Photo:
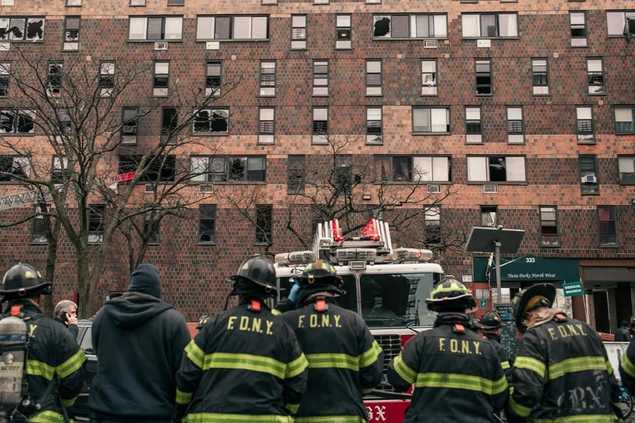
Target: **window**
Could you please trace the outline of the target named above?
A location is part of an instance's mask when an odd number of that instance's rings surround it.
[[[63,50],[68,51],[74,51],[79,49],[80,25],[80,16],[66,16],[64,22],[64,35]]]
[[[597,206],[599,226],[599,240],[601,246],[612,246],[617,245],[616,216],[616,206]]]
[[[18,181],[29,176],[30,174],[30,162],[28,157],[20,156],[12,156],[2,155],[0,158],[0,182],[5,182]]]
[[[32,227],[31,240],[32,243],[41,244],[46,244],[48,241],[48,220],[45,214],[48,210],[48,206],[45,204],[39,204],[34,207],[34,215]]]
[[[62,94],[63,74],[63,62],[57,61],[49,61],[48,65],[47,84],[47,95],[51,97],[58,97]]]
[[[635,11],[609,11],[607,14],[607,18],[608,36],[626,36],[631,37],[635,36]]]
[[[546,58],[542,59],[532,59],[532,72],[533,94],[536,95],[549,95],[548,76],[548,62]]]
[[[216,205],[206,204],[200,204],[199,207],[199,243],[204,243],[213,244],[215,241],[215,231],[216,209]]]
[[[58,121],[57,126],[54,130],[54,136],[56,143],[61,144],[63,143],[64,137],[72,137],[74,129],[72,121],[68,109],[57,109],[56,113]]]
[[[383,142],[382,135],[383,131],[382,114],[382,107],[367,107],[367,117],[366,134],[367,132],[366,140],[367,144],[376,145],[381,145]]]
[[[184,6],[185,0],[168,0],[167,3],[168,6]]]
[[[313,107],[313,133],[312,142],[315,144],[323,144],[328,142],[328,108],[324,107]]]
[[[65,6],[70,7],[77,6],[81,6],[82,4],[82,0],[65,0]]]
[[[101,243],[103,240],[104,225],[105,213],[105,205],[101,204],[93,204],[88,206],[88,242],[92,244]]]
[[[489,205],[480,207],[481,219],[481,226],[486,227],[497,227],[497,206],[493,205]]]
[[[260,61],[260,96],[275,96],[276,84],[276,61]]]
[[[373,34],[375,38],[384,39],[432,38],[447,38],[447,14],[396,14],[394,15],[374,15],[374,27]]]
[[[468,182],[526,182],[525,167],[525,157],[519,156],[467,156],[468,174]]]
[[[463,38],[513,38],[518,36],[517,21],[517,14],[513,13],[487,13],[485,14],[462,14],[462,30]]]
[[[30,41],[34,42],[43,41],[44,33],[45,17],[5,17],[0,17],[0,41]]]
[[[15,5],[15,1],[13,0],[0,0],[0,6],[13,6]]]
[[[425,233],[425,243],[428,245],[436,245],[441,244],[441,208],[438,206],[427,206],[424,213]]]
[[[603,71],[603,66],[602,59],[586,59],[587,67],[588,93],[590,95],[601,95],[605,94],[605,83]]]
[[[569,16],[571,37],[571,43],[570,41],[572,47],[587,47],[587,35],[586,20],[586,16],[585,12],[570,12]]]
[[[379,181],[396,182],[450,182],[450,158],[442,156],[375,156],[376,170],[376,178]]]
[[[263,156],[194,156],[190,158],[191,164],[191,180],[197,182],[265,182],[266,178],[266,158]]]
[[[421,95],[426,96],[432,96],[437,95],[437,65],[436,60],[421,60],[421,70],[422,74],[421,83]]]
[[[615,128],[616,134],[631,134],[635,133],[635,121],[634,123],[635,107],[633,106],[615,106],[614,112],[615,120]]]
[[[108,61],[110,62],[102,62],[100,66],[99,82],[100,92],[101,97],[108,97],[112,96],[114,90],[115,82],[115,62]]]
[[[579,165],[581,180],[581,191],[582,195],[594,195],[599,193],[599,188],[597,174],[597,170],[596,155],[579,155]]]
[[[466,139],[466,143],[482,143],[482,136],[481,113],[481,108],[479,107],[470,106],[465,108],[465,123]]]
[[[153,209],[149,206],[145,207],[149,209],[143,214],[144,219],[144,223],[143,230],[144,237],[148,245],[158,245],[160,242],[160,229],[159,210]]]
[[[259,134],[258,143],[263,144],[273,144],[275,141],[274,137],[275,131],[275,108],[271,107],[261,107],[259,110],[259,117],[258,128]]]
[[[222,79],[222,62],[218,61],[208,61],[206,67],[206,77],[205,96],[220,96],[221,91]]]
[[[592,113],[592,107],[576,107],[576,125],[577,137],[578,143],[584,144],[595,143],[594,135],[594,131]]]
[[[153,96],[158,97],[163,97],[168,96],[169,86],[169,71],[170,63],[166,61],[155,61],[154,64],[153,94]]]
[[[540,206],[539,210],[541,234],[541,246],[554,247],[559,245],[558,236],[557,213],[557,206]]]
[[[305,162],[306,160],[304,155],[289,155],[287,161],[287,190],[288,194],[300,194],[304,193],[305,187]]]
[[[54,184],[63,184],[71,178],[72,174],[72,169],[69,168],[68,158],[59,156],[54,156],[52,165],[51,180]]]
[[[254,16],[238,15],[236,16],[199,16],[197,19],[197,40],[203,41],[208,40],[215,40],[219,41],[224,40],[266,40],[268,37],[268,16]]]
[[[330,0],[313,0],[313,4],[318,5],[324,5],[329,4]]]
[[[413,106],[412,110],[413,128],[413,133],[446,133],[450,132],[450,108],[433,107]]]
[[[173,41],[182,39],[182,26],[183,18],[180,16],[153,16],[149,17],[129,17],[129,40],[134,41]]]
[[[34,134],[34,112],[27,110],[3,109],[0,112],[0,134]]]
[[[261,4],[264,5],[276,5],[278,4],[278,0],[262,0]]]
[[[273,210],[273,206],[269,204],[256,204],[256,243],[261,244],[272,245],[272,226]]]
[[[334,163],[334,171],[332,175],[332,183],[338,192],[350,195],[351,193],[353,183],[352,164],[352,155],[338,155],[335,156]]]
[[[161,119],[161,142],[165,143],[167,142],[172,144],[176,143],[178,124],[178,110],[174,107],[165,107],[160,111],[162,112]]]
[[[201,109],[196,112],[193,121],[193,134],[227,134],[229,126],[229,108],[215,108],[213,109]]]
[[[382,60],[366,60],[366,96],[382,96]]]
[[[138,119],[139,113],[138,108],[134,107],[125,107],[122,111],[122,127],[121,132],[122,138],[121,142],[124,144],[132,144],[136,143],[138,126]]]
[[[313,60],[313,96],[328,96],[329,92],[329,62],[324,60]]]
[[[0,97],[6,97],[8,94],[9,85],[11,69],[11,63],[3,62],[5,63],[0,63]]]
[[[307,15],[292,15],[291,42],[291,49],[306,49],[307,37]]]
[[[475,64],[476,74],[476,91],[477,95],[491,95],[493,92],[492,82],[491,65],[491,60],[476,60]]]
[[[130,0],[129,6],[146,6],[146,0]]]
[[[140,182],[158,183],[163,182],[169,182],[174,181],[176,174],[176,157],[173,155],[166,155],[150,156],[145,163],[144,168],[139,168],[144,155],[119,155],[118,173],[121,174],[132,172],[143,172],[139,179]]]
[[[336,15],[336,49],[352,49],[352,34],[351,15]]]
[[[635,156],[620,156],[618,159],[618,164],[620,180],[620,183],[624,185],[635,185]]]
[[[521,107],[507,107],[506,111],[507,115],[507,123],[508,139],[508,143],[513,144],[524,143],[524,134],[523,115],[523,111]]]

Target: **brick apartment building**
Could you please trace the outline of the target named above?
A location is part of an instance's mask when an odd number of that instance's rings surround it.
[[[202,196],[210,181],[230,195],[256,189],[259,196],[252,215],[271,229],[271,253],[303,248],[286,228],[287,208],[310,208],[293,194],[331,155],[327,140],[347,140],[337,160],[363,181],[365,194],[356,201],[375,203],[378,179],[393,193],[408,192],[414,184],[430,199],[452,190],[436,212],[424,214],[408,227],[393,231],[398,243],[415,247],[468,233],[472,226],[497,224],[526,230],[518,260],[503,273],[505,287],[518,288],[533,280],[582,281],[588,294],[573,300],[574,313],[605,331],[614,330],[619,320],[630,318],[635,306],[635,42],[635,2],[628,0],[436,0],[0,0],[0,51],[0,61],[19,67],[11,45],[37,52],[52,64],[79,57],[95,64],[95,71],[112,75],[124,61],[154,65],[125,104],[122,116],[155,101],[167,107],[177,86],[188,89],[221,89],[240,81],[193,124],[192,131],[200,142],[176,159],[210,171],[187,187],[190,197]],[[187,219],[166,218],[146,258],[161,268],[164,296],[191,318],[222,308],[228,288],[223,280],[251,253],[264,251],[261,232],[222,197],[193,206]],[[34,222],[0,230],[1,269],[21,259],[43,267],[47,252]],[[471,282],[479,299],[486,293],[485,259],[453,250],[438,257],[447,272]],[[11,78],[0,74],[0,136],[37,144],[41,136],[13,119]],[[162,123],[171,112],[164,107],[128,128],[134,149],[159,140]],[[127,254],[115,244],[98,295],[127,287]],[[56,299],[73,292],[73,250],[63,240],[58,257]],[[1,222],[16,221],[32,212],[32,204],[0,212]],[[310,239],[312,221],[309,210],[302,216],[301,236]],[[0,198],[19,190],[9,178],[3,179]],[[3,150],[2,165],[10,168],[16,159]]]

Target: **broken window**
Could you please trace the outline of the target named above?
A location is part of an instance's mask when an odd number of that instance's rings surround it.
[[[352,49],[352,34],[351,15],[336,15],[336,49]]]
[[[476,60],[475,64],[476,72],[476,89],[477,95],[491,95],[493,92],[492,85],[491,64],[491,60]]]
[[[254,16],[238,15],[236,16],[199,16],[197,19],[197,40],[264,40],[268,38],[268,16]]]
[[[328,96],[329,92],[329,62],[324,60],[313,60],[313,96]]]
[[[594,133],[592,113],[592,107],[576,107],[576,128],[578,143],[594,143]]]
[[[169,82],[169,67],[170,63],[166,61],[155,61],[154,66],[153,92],[153,96],[160,97],[168,96]]]
[[[177,132],[178,124],[178,110],[174,107],[162,107],[161,124],[161,141],[164,142],[176,143]]]
[[[64,39],[63,50],[72,51],[79,49],[80,29],[80,16],[66,16],[64,22]]]
[[[635,114],[635,106],[615,106],[614,112],[615,122],[615,128],[616,134],[631,134],[635,133],[635,122],[634,118]]]
[[[0,111],[0,134],[34,134],[34,112],[27,110],[4,109]]]
[[[11,67],[11,63],[5,62],[0,64],[0,97],[6,97],[8,94]]]
[[[101,243],[103,240],[104,227],[105,215],[105,205],[101,204],[93,204],[88,206],[88,243]]]
[[[549,95],[548,76],[548,63],[546,58],[542,58],[540,59],[532,59],[532,73],[533,95]]]
[[[161,41],[182,40],[182,28],[183,18],[179,16],[151,16],[149,17],[129,17],[129,39],[135,41]]]
[[[465,123],[466,139],[466,143],[481,143],[482,141],[481,107],[476,106],[469,106],[465,108]]]
[[[375,38],[392,38],[396,39],[415,38],[447,38],[447,14],[396,14],[394,15],[378,15],[374,16],[374,27],[373,34]]]
[[[635,37],[635,11],[631,10],[626,11],[611,11],[607,12],[607,18],[608,36]]]
[[[587,63],[588,95],[601,95],[605,94],[605,82],[603,70],[603,66],[602,59],[587,59],[586,63]]]
[[[276,88],[276,61],[260,61],[260,96],[275,96]]]
[[[586,16],[585,12],[570,12],[569,16],[571,39],[571,47],[587,47],[587,35],[586,20]]]
[[[275,123],[275,109],[272,107],[260,107],[259,110],[259,114],[258,129],[259,135],[258,142],[261,144],[270,144],[274,143]]]
[[[224,182],[228,181],[241,182],[265,182],[266,178],[266,158],[263,156],[194,156],[190,158],[192,181],[201,182]]]
[[[125,107],[122,111],[122,127],[121,131],[122,139],[122,143],[135,143],[136,141],[138,126],[138,119],[139,111],[137,107]]]
[[[112,96],[114,90],[115,82],[115,62],[110,61],[106,62],[102,62],[100,66],[99,82],[100,92],[101,97],[108,97]]]
[[[156,245],[160,243],[160,229],[159,210],[153,209],[151,205],[147,205],[144,207],[148,209],[143,215],[144,219],[143,234],[148,244],[152,245]]]
[[[421,95],[425,96],[430,95],[437,95],[437,65],[436,60],[421,60]]]
[[[48,64],[47,87],[47,95],[53,97],[59,97],[62,91],[63,75],[63,62],[57,61],[50,61]]]
[[[173,155],[163,155],[147,157],[143,167],[139,168],[144,155],[119,155],[118,173],[121,174],[132,172],[143,173],[139,179],[140,182],[151,182],[153,183],[174,181],[176,174],[176,157]]]
[[[382,96],[382,60],[366,60],[366,96]]]
[[[497,206],[493,205],[480,206],[481,218],[481,226],[486,227],[496,227],[498,222],[497,215]]]
[[[68,140],[73,138],[73,126],[71,118],[68,109],[59,109],[56,111],[57,119],[58,119],[56,131],[55,136],[57,144],[63,143],[64,137]]]
[[[508,143],[512,144],[523,143],[524,141],[523,115],[523,111],[521,107],[507,107],[506,112],[507,117],[507,121]]]
[[[518,36],[517,19],[517,14],[513,13],[485,13],[481,14],[465,13],[461,15],[462,21],[462,32],[463,38],[506,38]]]
[[[206,79],[205,96],[220,96],[222,81],[222,62],[218,61],[208,61],[206,67]]]
[[[51,181],[55,184],[62,184],[69,180],[72,176],[72,169],[69,168],[68,158],[60,156],[54,156],[52,164]]]
[[[597,209],[598,213],[599,231],[599,241],[601,246],[606,245],[613,246],[617,244],[616,211],[616,206],[598,206]]]
[[[34,243],[43,244],[48,242],[48,217],[44,214],[48,212],[49,206],[45,203],[40,203],[34,207],[34,215],[32,227],[31,238],[31,242]]]
[[[197,111],[193,121],[193,132],[196,134],[227,134],[229,125],[229,108],[215,108],[213,109],[202,109]]]
[[[441,244],[441,207],[439,206],[427,206],[424,212],[425,234],[425,240],[426,244],[431,245],[436,245]]]
[[[287,190],[288,194],[299,194],[304,193],[305,187],[305,155],[289,155],[287,161]]]
[[[215,226],[216,214],[217,210],[216,205],[208,204],[200,204],[199,207],[199,243],[215,243]]]
[[[272,245],[272,234],[273,206],[269,204],[256,204],[256,243],[263,244]]]
[[[368,144],[379,145],[383,142],[382,136],[383,130],[383,126],[382,107],[367,107],[367,125],[366,123],[367,142]]]
[[[291,49],[306,49],[307,31],[307,15],[292,15],[291,42]]]
[[[413,126],[413,132],[418,133],[445,133],[450,131],[449,108],[433,107],[413,106],[412,110]]]
[[[525,167],[525,158],[522,156],[467,156],[468,182],[526,182]]]
[[[28,157],[20,156],[0,156],[0,181],[5,182],[19,180],[22,178],[27,178],[30,174],[30,162]]]
[[[337,154],[334,159],[334,167],[332,175],[332,185],[340,192],[350,194],[351,192],[353,182],[352,165],[352,155],[341,155]]]

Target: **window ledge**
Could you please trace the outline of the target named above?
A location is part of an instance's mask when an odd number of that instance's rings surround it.
[[[441,181],[443,182],[437,181],[374,181],[373,184],[378,185],[407,185],[405,186],[414,185],[448,185],[448,186],[454,183],[451,181]]]
[[[224,133],[192,133],[191,135],[194,137],[224,137],[229,135],[228,131]]]
[[[0,137],[34,137],[38,134],[32,133],[28,134],[22,133],[0,133]]]
[[[519,181],[515,182],[505,181],[467,181],[467,185],[477,185],[494,184],[498,185],[519,186],[526,186],[530,184],[526,181]]]
[[[615,135],[620,136],[624,136],[635,135],[635,132],[615,132]],[[1,133],[0,135],[2,135]]]
[[[193,186],[210,185],[208,186],[219,185],[265,185],[268,183],[265,181],[216,181],[212,182],[208,181],[192,181],[188,183]]]
[[[254,245],[257,246],[271,246],[272,244],[273,243],[261,242],[255,242]]]
[[[462,40],[465,41],[474,41],[486,39],[489,40],[520,40],[521,36],[514,36],[512,37],[463,37]]]
[[[197,241],[197,245],[202,246],[215,246],[217,245],[216,242],[212,241],[213,242],[203,242],[199,241],[198,243]]]
[[[488,94],[481,94],[475,93],[474,95],[477,97],[493,97],[494,95],[494,93]]]
[[[412,135],[418,136],[425,135],[433,135],[437,136],[441,135],[448,135],[452,133],[450,132],[412,132]]]
[[[617,243],[608,243],[604,244],[600,244],[599,247],[602,248],[617,249],[619,248],[619,244]]]
[[[213,39],[197,39],[196,42],[199,43],[213,42],[226,43],[235,43],[246,42],[250,43],[259,42],[269,42],[271,41],[270,37],[265,39],[237,39],[239,40],[233,39],[219,39],[221,40]]]
[[[48,242],[43,242],[31,241],[30,244],[32,246],[48,246]]]
[[[130,43],[137,43],[141,44],[148,43],[164,42],[173,43],[183,43],[183,39],[177,39],[179,40],[174,39],[166,40],[134,40],[128,39],[127,41]]]
[[[385,37],[387,38],[381,37],[373,37],[373,41],[411,41],[432,40],[443,41],[448,40],[448,37],[417,37],[399,38]]]

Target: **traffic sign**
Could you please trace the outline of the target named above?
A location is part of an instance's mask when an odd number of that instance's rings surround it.
[[[571,281],[569,282],[565,281],[562,286],[563,286],[565,296],[575,296],[584,295],[584,290],[580,282],[581,281]]]

